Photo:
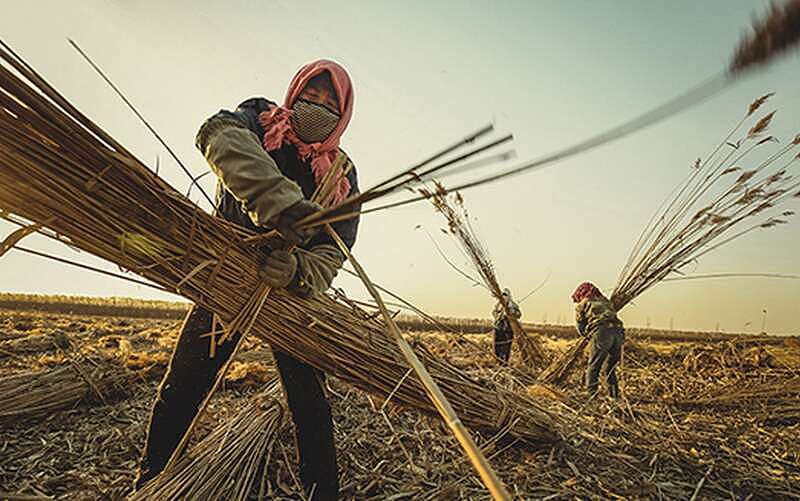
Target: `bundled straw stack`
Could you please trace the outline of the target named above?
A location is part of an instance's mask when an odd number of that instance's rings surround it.
[[[480,279],[480,283],[488,289],[493,298],[501,304],[511,326],[522,359],[529,368],[540,367],[545,360],[544,351],[538,339],[525,333],[517,318],[510,314],[510,307],[507,299],[503,294],[497,278],[493,264],[484,245],[479,239],[470,223],[468,214],[461,195],[456,193],[448,197],[448,193],[440,183],[434,181],[434,189],[430,190],[423,188],[419,190],[422,196],[429,199],[437,211],[444,216],[448,224],[447,231],[455,237],[459,243],[463,252],[471,262]]]
[[[684,409],[709,409],[742,410],[747,409],[747,413],[752,417],[762,413],[768,422],[773,423],[795,424],[800,422],[800,375],[787,380],[785,379],[775,381],[768,379],[756,382],[738,381],[704,390],[698,394],[692,395],[686,395],[679,399],[671,399],[670,403]]]
[[[59,349],[65,349],[70,347],[70,339],[63,331],[57,331],[44,335],[31,335],[5,342],[0,342],[0,359],[7,357],[18,357],[33,354],[38,354]]]
[[[362,312],[322,295],[306,299],[275,290],[264,303],[258,276],[259,248],[244,241],[256,235],[205,213],[151,171],[108,134],[90,121],[5,45],[0,54],[5,63],[0,70],[0,208],[49,229],[41,232],[134,272],[217,313],[224,324],[253,325],[252,332],[280,350],[371,393],[434,416],[436,411],[416,377],[404,377],[409,370],[394,341],[387,335],[382,324]],[[495,430],[507,426],[513,435],[546,444],[558,439],[560,427],[554,414],[535,401],[471,379],[453,367],[420,351],[419,355],[464,423],[473,428]]]
[[[224,499],[234,501],[245,501],[251,491],[257,494],[257,499],[271,499],[274,495],[268,483],[255,481],[259,475],[265,480],[265,465],[269,464],[275,442],[285,421],[286,412],[281,401],[279,380],[273,379],[262,392],[250,400],[246,407],[222,423],[184,454],[177,463],[154,478],[130,497],[130,501],[145,500]]]
[[[644,292],[672,275],[683,276],[685,268],[710,252],[756,230],[771,228],[787,223],[794,211],[781,209],[788,202],[800,198],[800,178],[791,172],[800,158],[800,134],[762,159],[751,159],[752,155],[776,143],[777,139],[765,133],[776,112],[771,112],[756,120],[754,114],[772,95],[768,94],[757,99],[749,106],[745,115],[733,129],[705,159],[696,161],[687,177],[648,223],[635,245],[622,271],[610,299],[618,311]],[[565,380],[589,341],[585,336],[574,344],[539,377],[543,382],[557,384]],[[747,121],[755,121],[748,130],[740,132]]]
[[[18,419],[45,416],[53,412],[72,408],[87,401],[107,402],[127,395],[132,384],[135,380],[135,373],[125,368],[118,359],[93,359],[86,357],[75,357],[56,369],[47,369],[0,378],[0,421],[13,421]]]

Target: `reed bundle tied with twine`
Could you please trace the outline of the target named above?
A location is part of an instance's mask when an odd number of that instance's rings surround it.
[[[422,196],[430,200],[437,212],[443,215],[447,222],[447,227],[444,231],[454,236],[460,245],[462,251],[472,264],[480,280],[458,270],[475,283],[484,286],[495,300],[501,305],[512,329],[516,343],[523,361],[528,368],[540,367],[545,360],[544,350],[537,338],[525,332],[518,319],[513,316],[510,310],[509,299],[504,296],[496,274],[495,269],[485,246],[478,237],[469,219],[469,215],[465,206],[463,198],[459,192],[448,195],[447,191],[441,183],[433,181],[433,189],[422,188],[418,190]]]
[[[746,114],[705,159],[697,159],[687,176],[654,215],[643,230],[621,272],[610,299],[618,311],[647,290],[665,280],[680,280],[688,267],[707,254],[743,236],[760,229],[767,229],[787,223],[794,211],[783,208],[789,201],[800,199],[800,178],[791,170],[800,158],[800,134],[762,158],[752,159],[753,154],[777,144],[779,140],[766,133],[775,111],[756,119],[755,113],[773,94],[767,94],[755,100],[747,109]],[[540,375],[542,382],[558,384],[564,381],[589,342],[589,337],[582,337]],[[749,121],[753,123],[747,130],[741,130]]]
[[[0,379],[0,421],[10,422],[15,420],[49,415],[54,412],[72,408],[84,402],[93,401],[104,404],[128,395],[132,384],[136,379],[136,373],[127,369],[118,359],[74,356],[58,367],[7,376]]]
[[[157,176],[124,147],[75,108],[5,45],[0,54],[6,63],[0,70],[0,209],[46,227],[38,231],[137,273],[164,289],[179,294],[211,310],[229,327],[245,317],[253,333],[286,353],[384,399],[433,415],[437,413],[417,377],[413,377],[394,340],[386,334],[384,324],[355,308],[323,295],[303,299],[278,289],[265,301],[258,273],[261,256],[253,233],[207,214]],[[513,435],[546,444],[558,439],[560,426],[557,416],[538,402],[476,380],[419,349],[420,357],[464,423],[473,428],[495,430],[507,426]]]
[[[246,407],[219,424],[207,435],[184,454],[174,465],[162,472],[129,497],[129,501],[144,500],[224,499],[234,501],[250,499],[251,492],[258,499],[272,499],[275,494],[270,483],[266,481],[266,467],[269,463],[281,429],[286,423],[286,411],[281,401],[280,382],[275,378],[267,383],[266,388],[250,399]]]

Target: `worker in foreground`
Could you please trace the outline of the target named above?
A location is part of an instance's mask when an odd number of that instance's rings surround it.
[[[349,76],[339,64],[326,60],[320,60],[302,67],[292,80],[282,106],[263,98],[252,98],[240,104],[235,111],[220,111],[205,122],[197,133],[196,144],[218,178],[217,211],[226,220],[257,232],[279,229],[284,241],[282,245],[264,249],[264,262],[261,277],[270,286],[304,296],[326,292],[345,259],[333,240],[324,232],[299,231],[293,228],[296,222],[321,209],[309,200],[340,153],[339,142],[350,120],[353,107],[353,92]],[[233,352],[240,335],[235,335],[210,354],[208,333],[212,331],[213,313],[195,305],[186,317],[166,375],[161,383],[153,409],[137,484],[137,488],[163,470],[214,383],[218,373]],[[322,385],[323,373],[281,351],[273,351],[294,423],[298,450],[300,478],[308,496],[315,500],[332,500],[338,497],[338,478],[331,412]],[[334,204],[358,192],[356,173],[351,164],[346,176],[339,177],[334,196]],[[358,218],[332,225],[349,248],[356,240]]]
[[[619,397],[619,387],[615,369],[621,358],[622,348],[624,340],[624,329],[623,324],[619,319],[611,301],[605,297],[595,285],[589,282],[584,282],[578,286],[572,295],[572,299],[576,306],[576,324],[579,334],[586,336],[591,336],[590,351],[586,375],[586,385],[590,398],[595,396],[598,392],[599,386],[599,376],[602,370],[608,388],[609,396],[615,399]]]
[[[502,292],[503,300],[497,302],[493,310],[494,326],[494,346],[495,356],[504,364],[508,363],[511,351],[514,334],[509,317],[518,320],[522,317],[520,307],[512,300],[510,289],[506,288]],[[508,315],[502,303],[506,302],[508,306]]]

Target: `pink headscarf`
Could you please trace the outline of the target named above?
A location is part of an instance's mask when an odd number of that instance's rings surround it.
[[[309,160],[315,180],[318,186],[332,166],[332,164],[339,152],[339,141],[349,123],[353,108],[353,93],[351,80],[345,69],[336,62],[322,59],[307,64],[299,70],[290,83],[283,106],[277,106],[259,115],[259,121],[264,129],[263,146],[268,152],[278,149],[288,142],[297,148],[301,160]],[[328,72],[338,101],[340,118],[337,125],[324,142],[307,144],[298,138],[292,126],[291,117],[293,113],[291,109],[298,97],[312,78],[326,71]],[[351,187],[347,177],[341,176],[332,203],[337,204],[349,195]]]
[[[585,299],[601,294],[600,290],[593,284],[589,282],[584,282],[579,285],[571,296],[574,303],[578,303]]]

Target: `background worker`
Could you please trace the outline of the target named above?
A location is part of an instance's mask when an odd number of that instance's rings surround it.
[[[579,333],[584,336],[591,336],[590,351],[586,375],[586,386],[590,397],[596,396],[599,386],[599,376],[602,371],[608,387],[609,395],[613,398],[618,398],[619,392],[618,382],[615,369],[620,360],[622,347],[624,340],[624,328],[611,301],[605,297],[595,285],[589,282],[584,282],[578,286],[572,296],[572,300],[576,305],[576,326]]]

